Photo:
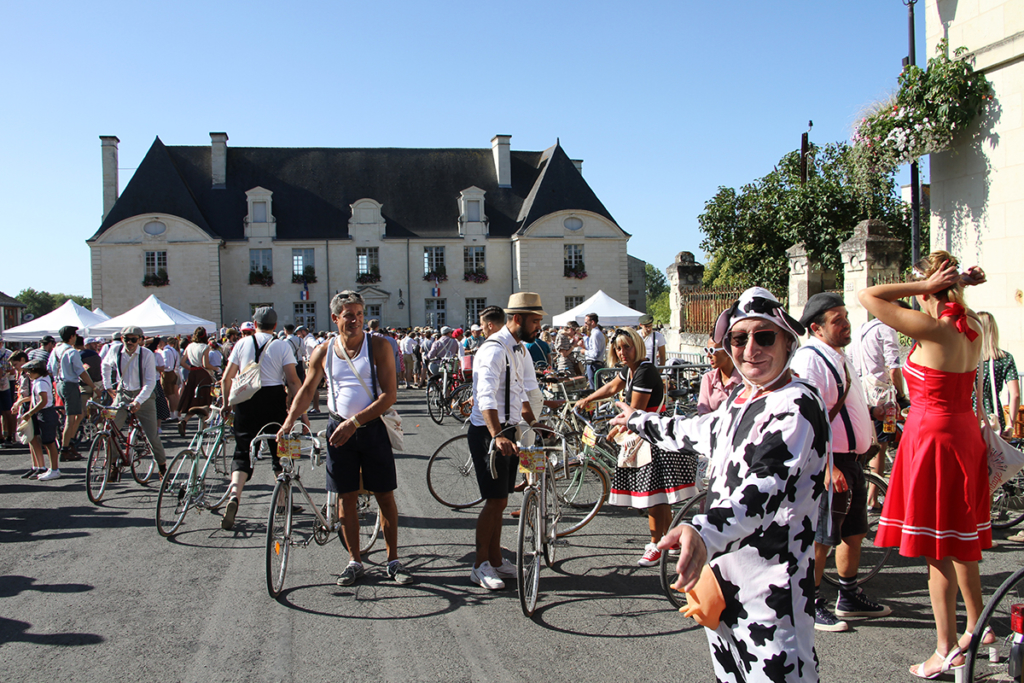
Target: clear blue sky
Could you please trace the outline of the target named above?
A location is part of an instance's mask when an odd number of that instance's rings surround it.
[[[493,134],[512,134],[512,149],[541,150],[560,140],[570,157],[584,159],[584,175],[620,225],[631,234],[629,253],[664,269],[682,249],[701,255],[697,217],[720,185],[737,187],[768,172],[782,155],[796,147],[811,118],[813,142],[845,140],[861,108],[891,93],[907,50],[907,11],[901,0],[822,1],[644,2],[521,0],[515,3],[336,0],[332,2],[90,2],[6,3],[0,33],[0,120],[5,137],[0,176],[4,252],[0,289],[12,296],[25,287],[90,295],[88,238],[99,226],[102,208],[99,135],[119,136],[122,190],[156,135],[169,145],[209,145],[209,131],[227,131],[234,146],[411,147],[488,147]],[[925,63],[924,2],[917,4],[918,63]]]

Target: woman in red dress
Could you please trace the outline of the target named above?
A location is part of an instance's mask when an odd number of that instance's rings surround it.
[[[901,556],[925,558],[929,571],[929,590],[937,632],[936,651],[928,660],[909,669],[914,676],[931,678],[962,664],[961,648],[967,646],[983,606],[978,564],[983,550],[991,547],[987,453],[971,399],[982,342],[980,321],[963,305],[963,286],[984,283],[984,273],[978,266],[959,274],[957,261],[946,252],[938,250],[919,262],[913,271],[917,281],[870,287],[859,292],[860,302],[881,321],[917,341],[903,370],[912,403],[893,469],[875,542],[876,546],[898,546]],[[958,587],[967,609],[967,634],[958,640],[956,626],[956,602]],[[917,297],[921,311],[902,309],[892,301],[912,296]]]

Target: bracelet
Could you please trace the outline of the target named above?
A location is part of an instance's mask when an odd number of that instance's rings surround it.
[[[355,425],[357,429],[361,426],[355,416],[353,416],[348,419]]]

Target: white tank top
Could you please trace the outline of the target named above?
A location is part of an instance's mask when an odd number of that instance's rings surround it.
[[[328,409],[343,418],[349,418],[367,407],[373,402],[373,398],[353,374],[348,362],[338,354],[336,345],[343,343],[339,337],[332,341],[325,357],[325,373],[328,391]],[[364,333],[364,340],[358,354],[350,360],[368,390],[373,391],[371,384],[371,371],[367,348],[371,335]]]

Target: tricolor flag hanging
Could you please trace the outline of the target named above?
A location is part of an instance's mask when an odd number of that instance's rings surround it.
[[[308,282],[303,279],[303,289],[300,293],[300,300],[304,301],[308,301],[310,296],[308,286]]]
[[[431,296],[436,298],[441,296],[441,292],[440,287],[435,287],[430,291],[432,292]]]

